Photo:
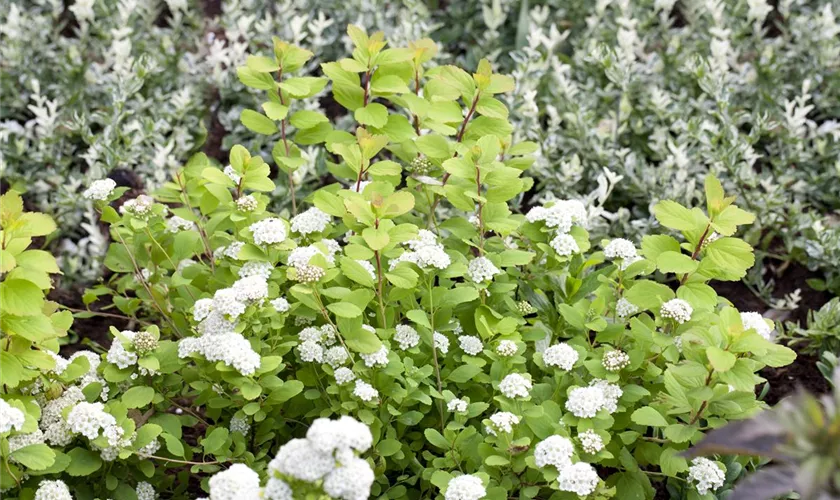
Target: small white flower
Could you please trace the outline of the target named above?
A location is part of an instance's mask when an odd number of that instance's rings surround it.
[[[39,485],[34,497],[34,500],[74,500],[67,485],[62,480],[42,480]]]
[[[451,479],[447,485],[446,491],[444,494],[444,500],[479,500],[483,498],[487,495],[486,489],[483,484],[480,478],[470,475],[465,474]]]
[[[287,300],[283,297],[279,297],[274,299],[269,302],[272,307],[279,313],[284,313],[289,312],[290,306]]]
[[[639,312],[639,308],[634,304],[625,298],[623,297],[616,302],[615,310],[616,314],[619,318],[626,318],[634,315]]]
[[[210,498],[213,500],[227,500],[254,499],[259,498],[260,486],[260,482],[259,475],[247,466],[240,463],[235,463],[227,469],[215,474],[210,478],[208,483],[210,492]]]
[[[434,342],[434,346],[439,352],[443,354],[447,354],[449,349],[450,343],[449,339],[443,334],[435,331],[433,336]]]
[[[689,482],[695,482],[698,491],[702,496],[723,486],[725,479],[725,472],[717,463],[703,457],[699,457],[692,460],[692,464],[689,469],[688,478]]]
[[[462,335],[458,338],[461,349],[466,353],[475,356],[479,354],[483,351],[483,344],[480,339],[476,336],[470,335]]]
[[[350,368],[344,367],[338,367],[334,372],[334,376],[337,384],[342,385],[346,384],[352,381],[356,378],[354,372]]]
[[[578,435],[581,446],[586,453],[595,454],[602,450],[605,447],[601,436],[591,429],[583,432]]]
[[[503,357],[510,357],[516,355],[518,351],[518,347],[515,341],[509,340],[501,340],[498,345],[496,349],[496,353]]]
[[[551,246],[559,256],[568,256],[579,253],[580,249],[575,239],[569,234],[558,234],[550,243]]]
[[[577,387],[572,389],[569,393],[568,398],[565,404],[565,408],[579,418],[592,418],[596,416],[599,410],[603,409],[605,404],[605,399],[603,390],[596,386],[589,386],[585,387]]]
[[[120,213],[127,213],[142,218],[147,216],[150,212],[154,204],[154,200],[151,196],[140,194],[136,198],[128,200],[120,206]]]
[[[356,382],[353,393],[363,401],[368,402],[378,398],[380,393],[370,384],[361,380],[356,380]]]
[[[753,329],[761,336],[767,340],[772,342],[774,340],[773,329],[759,312],[742,312],[740,315],[744,329],[746,330]]]
[[[505,396],[512,399],[528,397],[532,386],[530,379],[518,373],[512,373],[503,378],[498,387],[500,391]]]
[[[25,419],[24,413],[19,409],[11,406],[4,400],[0,399],[0,434],[9,432],[13,429],[19,431],[22,429]]]
[[[241,177],[231,165],[227,165],[223,170],[224,174],[228,176],[235,184],[239,184],[241,180]]]
[[[324,354],[324,362],[330,365],[334,369],[342,365],[346,362],[348,358],[348,354],[345,348],[341,346],[335,346],[326,350]]]
[[[595,470],[591,465],[583,462],[579,462],[562,469],[558,478],[559,490],[576,493],[580,496],[584,497],[595,491],[600,479]]]
[[[520,422],[520,417],[509,412],[498,412],[489,417],[492,427],[487,427],[486,430],[491,434],[495,436],[497,432],[509,433],[513,432],[513,426]]]
[[[375,478],[374,473],[367,461],[356,457],[341,458],[341,465],[329,472],[325,478],[322,486],[325,493],[338,500],[363,500],[370,497],[370,490]]]
[[[231,433],[238,432],[244,435],[247,434],[250,429],[250,424],[245,419],[236,417],[232,417],[230,421],[229,428]]]
[[[399,345],[400,349],[407,350],[418,345],[420,341],[420,337],[417,331],[413,327],[406,325],[396,325],[396,334],[394,335],[394,339]]]
[[[447,403],[447,411],[454,413],[466,413],[468,409],[468,403],[464,400],[456,398],[451,400]]]
[[[191,230],[195,228],[195,224],[191,221],[190,221],[178,216],[173,216],[166,221],[166,232],[172,234],[187,230]]]
[[[319,233],[325,230],[326,226],[330,223],[330,216],[316,207],[313,207],[301,213],[292,218],[290,222],[292,231],[304,236],[313,233]]]
[[[286,239],[286,229],[285,224],[280,218],[267,218],[254,223],[249,226],[249,229],[253,235],[254,243],[258,245],[267,245],[279,243]]]
[[[312,340],[308,340],[303,342],[297,347],[302,361],[307,362],[316,362],[320,363],[323,362],[324,354],[324,349],[322,345]]]
[[[388,349],[384,346],[377,351],[373,353],[368,354],[360,353],[360,357],[362,358],[364,362],[367,367],[374,367],[378,366],[383,367],[388,365]]]
[[[629,240],[621,238],[617,238],[610,241],[604,248],[604,257],[611,260],[621,260],[621,269],[625,269],[632,263],[640,259],[634,244]]]
[[[94,181],[83,193],[83,197],[90,200],[103,201],[110,197],[116,187],[116,181],[107,178]]]
[[[254,276],[258,276],[267,281],[270,277],[273,267],[269,262],[249,261],[244,263],[238,272],[238,276],[241,278],[246,278]]]
[[[477,283],[481,283],[487,281],[491,281],[495,275],[502,273],[488,258],[481,256],[469,262],[467,274],[471,280]]]
[[[257,209],[258,205],[257,199],[252,195],[245,195],[240,197],[236,201],[237,209],[243,212],[251,212]]]
[[[620,350],[613,350],[605,353],[602,360],[603,367],[608,371],[614,372],[619,371],[629,365],[630,361],[629,355]]]
[[[571,464],[571,458],[574,452],[574,447],[572,443],[568,438],[557,435],[552,435],[540,442],[535,447],[534,454],[535,462],[538,467],[544,467],[548,465],[555,466],[559,471]]]
[[[543,353],[543,360],[546,366],[555,366],[566,371],[570,371],[579,358],[579,353],[572,347],[565,343],[560,343],[548,347]]]
[[[660,314],[663,318],[669,318],[674,319],[677,323],[682,324],[690,320],[693,310],[689,303],[681,299],[672,299],[661,305]]]

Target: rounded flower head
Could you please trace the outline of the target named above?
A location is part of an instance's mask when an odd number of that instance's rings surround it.
[[[294,500],[294,496],[292,488],[284,480],[270,476],[262,493],[265,500]]]
[[[487,281],[491,281],[495,275],[502,273],[488,258],[481,256],[469,262],[467,274],[471,280],[477,283],[481,283]]]
[[[682,324],[690,320],[693,310],[689,303],[681,299],[672,299],[661,305],[660,314],[663,318],[669,318],[674,319],[677,323]]]
[[[335,460],[330,454],[325,453],[314,447],[308,439],[292,439],[280,448],[276,456],[269,464],[269,471],[278,473],[307,482],[314,482],[319,480],[335,468]]]
[[[136,493],[138,500],[154,500],[157,496],[153,486],[149,483],[144,481],[138,483],[136,487]]]
[[[481,353],[483,349],[483,345],[481,341],[477,336],[467,335],[462,335],[458,338],[461,349],[467,354],[475,356]]]
[[[116,181],[107,178],[94,181],[83,193],[83,197],[90,200],[103,201],[110,197],[116,187]]]
[[[740,315],[744,329],[746,330],[753,329],[761,336],[767,340],[772,341],[774,340],[773,333],[773,329],[767,322],[761,314],[756,312],[742,312]]]
[[[339,367],[334,371],[334,375],[337,385],[343,385],[349,383],[355,379],[355,375],[353,371],[349,368],[345,367]]]
[[[627,260],[635,259],[638,255],[634,244],[629,240],[621,238],[617,238],[610,241],[604,248],[604,254],[605,258],[612,260],[620,259]]]
[[[291,229],[292,231],[304,236],[309,234],[322,232],[330,222],[330,216],[316,207],[313,207],[297,215],[291,219]]]
[[[352,457],[342,461],[341,465],[330,472],[323,481],[323,490],[332,498],[343,500],[367,500],[370,496],[370,490],[375,478],[373,471],[367,461],[356,457]]]
[[[438,351],[444,355],[448,353],[450,342],[448,338],[443,334],[435,331],[433,336],[434,342],[434,346]]]
[[[470,475],[463,475],[452,478],[448,483],[444,497],[445,500],[479,500],[485,497],[487,493],[485,488],[480,478]]]
[[[24,413],[19,409],[11,406],[4,400],[0,399],[0,434],[9,432],[13,429],[19,431],[22,429],[25,419]]]
[[[510,357],[515,355],[518,351],[518,347],[515,341],[509,340],[501,340],[496,349],[497,354],[503,357]]]
[[[249,261],[244,263],[238,272],[239,278],[248,278],[254,276],[258,276],[265,280],[269,280],[273,267],[269,262]]]
[[[307,432],[306,436],[312,446],[324,453],[331,453],[352,450],[362,453],[366,451],[372,446],[373,438],[368,426],[352,417],[343,416],[338,419],[332,420],[325,418],[315,419]]]
[[[236,200],[237,209],[243,212],[251,212],[257,209],[258,205],[257,199],[252,195],[244,195]]]
[[[548,347],[543,353],[543,360],[546,366],[555,366],[566,371],[570,371],[579,358],[579,353],[572,347],[565,343],[560,343]]]
[[[616,315],[620,318],[626,318],[634,315],[639,312],[639,308],[627,299],[622,297],[616,303],[615,309]]]
[[[279,243],[285,240],[287,235],[285,223],[280,218],[267,218],[254,223],[249,226],[249,229],[253,235],[254,243],[258,245],[267,245]]]
[[[586,453],[595,454],[602,450],[605,447],[601,436],[591,429],[583,432],[578,435],[581,446]]]
[[[571,458],[574,452],[574,447],[571,441],[567,438],[557,435],[552,435],[540,442],[535,447],[534,454],[535,462],[538,467],[544,467],[550,465],[554,466],[559,470],[571,465]]]
[[[513,399],[518,397],[523,398],[528,397],[532,386],[530,379],[518,373],[514,373],[506,376],[499,384],[499,389],[502,394],[507,397]]]
[[[370,384],[361,380],[356,380],[356,382],[353,393],[363,401],[368,402],[375,400],[379,397],[379,392]]]
[[[250,424],[243,418],[234,417],[230,419],[229,429],[231,433],[236,432],[246,435],[250,429]]]
[[[509,433],[513,432],[513,426],[520,422],[520,417],[509,412],[497,412],[490,417],[491,426],[487,427],[486,430],[491,434],[495,436],[498,430],[499,432]]]
[[[559,490],[576,493],[580,496],[583,497],[595,491],[599,481],[599,476],[593,467],[589,464],[583,462],[579,462],[562,469],[558,478]]]
[[[550,242],[550,246],[554,249],[558,256],[569,256],[580,252],[580,249],[575,239],[569,234],[559,234]]]
[[[166,232],[172,234],[187,230],[191,230],[195,228],[195,224],[191,221],[190,221],[178,216],[173,216],[166,221]]]
[[[258,498],[260,489],[260,482],[259,475],[247,466],[238,462],[226,470],[220,472],[211,477],[209,481],[209,486],[210,492],[209,496],[210,500],[237,500],[243,498]]]
[[[692,460],[692,464],[689,469],[688,480],[694,483],[698,491],[702,496],[723,486],[725,478],[725,472],[717,463],[703,457],[699,457]]]
[[[454,413],[460,413],[462,414],[467,412],[468,408],[468,404],[465,400],[454,398],[447,403],[447,411]]]
[[[42,480],[39,485],[34,497],[34,500],[73,500],[72,496],[66,484],[60,480]]]
[[[405,350],[415,347],[420,343],[420,337],[418,333],[413,327],[406,325],[396,325],[396,334],[394,335],[394,339],[399,345],[400,349]]]
[[[615,372],[619,371],[629,365],[630,361],[629,355],[620,350],[613,350],[605,353],[602,360],[603,367],[608,371]]]
[[[279,313],[285,313],[289,311],[290,306],[286,298],[282,297],[277,298],[270,301],[270,305]]]
[[[367,367],[374,367],[378,366],[383,367],[388,365],[388,349],[383,345],[379,350],[373,353],[366,354],[364,353],[360,353],[360,356],[364,362]]]
[[[565,404],[565,408],[579,418],[594,418],[600,409],[604,408],[605,402],[604,392],[601,388],[594,386],[578,387],[572,389],[569,393],[568,398]]]

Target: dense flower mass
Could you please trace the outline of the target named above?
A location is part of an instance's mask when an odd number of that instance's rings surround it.
[[[704,495],[723,486],[725,478],[725,472],[717,463],[703,457],[699,457],[692,460],[688,475],[688,480],[695,483],[695,486],[700,494]]]
[[[83,193],[84,197],[90,200],[102,201],[108,199],[116,187],[116,182],[111,179],[101,179],[93,182]]]
[[[563,370],[567,371],[571,370],[579,358],[579,353],[573,348],[567,344],[563,343],[550,346],[543,353],[543,359],[546,366],[555,366]]]
[[[689,303],[681,299],[671,299],[663,304],[660,310],[660,313],[663,318],[670,318],[680,324],[682,324],[690,320],[693,312],[693,309]]]
[[[470,335],[462,335],[458,338],[461,349],[466,353],[475,356],[481,353],[483,349],[483,344],[480,339],[476,336]]]
[[[741,312],[740,315],[744,328],[745,329],[753,329],[760,335],[768,341],[774,341],[773,333],[773,329],[767,322],[761,314],[756,312]]]
[[[527,398],[532,387],[530,379],[518,373],[512,373],[503,378],[499,384],[499,390],[505,396],[512,399],[517,398]]]
[[[556,467],[559,471],[571,464],[571,458],[574,452],[574,447],[571,441],[563,436],[553,435],[537,443],[534,453],[535,462],[538,467],[545,467],[549,465]]]
[[[448,482],[444,496],[444,500],[478,500],[485,497],[487,493],[481,479],[475,476],[465,474],[453,478]]]
[[[267,245],[279,243],[286,239],[286,225],[281,219],[275,218],[269,218],[253,223],[249,228],[253,236],[254,243],[258,245]]]
[[[433,268],[442,270],[447,268],[451,263],[451,259],[445,251],[444,246],[438,242],[437,236],[430,231],[424,229],[419,231],[416,239],[410,240],[404,243],[411,249],[406,251],[390,261],[390,270],[395,269],[398,264],[402,262],[409,262],[414,264],[422,269]]]
[[[20,409],[12,407],[4,400],[0,399],[0,433],[5,433],[14,429],[20,431],[23,425],[25,419],[25,415]]]
[[[417,331],[409,325],[396,325],[396,334],[394,335],[394,339],[398,344],[401,350],[406,350],[418,345],[420,341],[420,337]]]
[[[42,480],[38,485],[34,498],[36,500],[74,500],[66,483],[60,480]]]
[[[501,272],[487,257],[479,257],[470,261],[468,268],[468,275],[473,282],[480,283],[492,280],[494,276],[500,274]]]
[[[559,488],[563,491],[572,492],[577,494],[582,497],[590,494],[595,490],[600,480],[596,471],[590,464],[579,462],[562,469],[559,476],[558,481]]]
[[[324,231],[330,222],[330,216],[317,208],[314,207],[293,217],[290,222],[292,231],[304,236],[313,233],[319,233]]]

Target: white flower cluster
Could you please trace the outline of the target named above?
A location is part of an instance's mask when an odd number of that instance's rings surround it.
[[[267,281],[270,277],[273,267],[269,262],[249,261],[242,265],[238,272],[238,276],[241,278],[246,278],[256,276],[258,276]]]
[[[462,414],[467,412],[468,408],[468,403],[462,399],[455,398],[447,402],[447,409],[449,412]]]
[[[45,435],[40,429],[36,429],[34,432],[12,436],[8,438],[9,453],[12,453],[17,450],[33,444],[40,444],[45,442]],[[13,455],[8,458],[12,462],[18,462]]]
[[[565,343],[560,343],[548,347],[543,353],[543,360],[546,366],[555,366],[566,371],[570,371],[579,358],[579,353],[572,347]]]
[[[604,257],[611,260],[620,260],[620,269],[624,270],[631,264],[641,259],[634,244],[629,240],[621,238],[617,238],[610,241],[604,248]]]
[[[459,345],[464,352],[470,355],[475,356],[479,354],[483,351],[483,344],[479,337],[471,335],[462,335],[458,337]]]
[[[254,243],[258,245],[269,245],[283,242],[286,238],[287,234],[285,222],[278,218],[266,218],[250,225],[249,228],[253,236]]]
[[[331,221],[331,217],[316,207],[313,207],[293,217],[290,222],[292,231],[304,236],[313,233],[319,233],[324,231]]]
[[[453,478],[448,482],[444,496],[444,500],[479,500],[483,498],[487,495],[486,489],[482,483],[481,479],[475,476],[465,474]]]
[[[287,259],[287,265],[295,268],[299,270],[304,268],[309,265],[312,258],[317,255],[323,256],[327,263],[334,264],[335,260],[335,255],[341,251],[341,247],[335,240],[329,239],[323,239],[320,243],[307,246],[297,247],[290,253]]]
[[[290,305],[287,299],[283,297],[279,297],[270,301],[270,305],[279,313],[287,313],[290,309]]]
[[[474,259],[469,263],[468,267],[467,274],[471,280],[477,283],[482,283],[486,281],[491,281],[495,275],[502,273],[487,257],[482,256]]]
[[[258,205],[257,199],[252,195],[245,195],[240,197],[236,201],[237,209],[243,212],[251,212],[257,209]]]
[[[625,298],[623,297],[616,302],[615,310],[616,314],[619,318],[626,318],[634,315],[639,312],[639,308],[634,304]]]
[[[34,500],[74,500],[67,485],[62,480],[42,480],[39,484],[34,496]]]
[[[630,361],[630,358],[628,354],[620,350],[613,350],[605,353],[602,360],[602,366],[608,371],[614,372],[619,371],[629,365]]]
[[[660,311],[660,315],[664,318],[670,318],[675,320],[678,324],[682,324],[690,320],[693,310],[690,304],[684,300],[680,299],[672,299],[662,304]]]
[[[313,422],[304,439],[294,439],[282,446],[268,467],[270,478],[265,490],[278,488],[278,484],[270,485],[272,481],[288,478],[313,483],[322,481],[322,488],[328,496],[341,500],[364,500],[370,496],[370,489],[374,480],[373,471],[367,461],[357,457],[355,453],[363,453],[371,447],[373,439],[368,427],[350,417],[344,416],[336,420],[318,419]]]
[[[518,347],[515,341],[509,340],[501,340],[496,348],[496,352],[499,356],[506,357],[511,357],[517,354],[518,350]]]
[[[344,367],[340,367],[335,369],[333,374],[337,384],[339,385],[343,385],[353,381],[356,377],[354,372],[350,368]]]
[[[191,221],[185,219],[179,216],[173,216],[166,221],[166,232],[172,234],[177,233],[181,231],[191,230],[195,228],[195,224]]]
[[[94,403],[80,402],[70,410],[67,416],[66,421],[71,432],[82,435],[92,441],[99,437],[101,430],[101,435],[106,437],[109,447],[116,447],[129,444],[123,440],[124,431],[122,427],[118,426],[115,417],[106,412],[103,403]]]
[[[418,238],[404,242],[412,250],[404,252],[396,258],[391,260],[389,266],[392,271],[400,262],[409,262],[414,264],[423,269],[429,268],[446,269],[451,263],[451,258],[446,253],[443,245],[437,241],[437,236],[429,230],[421,229],[418,233]]]
[[[389,351],[384,345],[380,349],[373,353],[361,353],[360,356],[367,367],[385,367],[389,364],[388,355]],[[365,327],[372,330],[373,329],[367,325],[362,326]]]
[[[361,380],[357,380],[353,392],[354,395],[359,398],[363,401],[368,402],[375,400],[379,397],[379,392],[370,384]]]
[[[623,392],[617,385],[611,384],[604,380],[596,379],[591,382],[589,386],[583,387],[575,387],[569,392],[567,400],[565,404],[565,408],[579,418],[594,418],[600,409],[605,409],[610,414],[616,411],[618,399],[622,396]]]
[[[543,221],[547,227],[554,229],[560,234],[568,233],[573,225],[585,225],[588,217],[586,207],[580,202],[576,200],[556,200],[549,206],[533,207],[526,215],[526,220],[531,223]]]
[[[238,333],[229,331],[225,333],[205,334],[198,337],[187,337],[179,341],[178,354],[180,358],[185,358],[195,353],[204,356],[207,361],[212,362],[220,361],[234,368],[245,376],[253,374],[260,366],[260,355],[253,350],[248,340]]]
[[[64,446],[70,443],[73,438],[73,434],[63,415],[64,410],[75,405],[80,402],[85,401],[85,397],[80,387],[75,386],[71,386],[64,391],[60,397],[46,402],[43,407],[39,424],[40,429],[44,432],[45,441],[54,446]]]
[[[106,357],[107,362],[114,364],[121,369],[125,369],[136,364],[138,360],[137,354],[126,349],[122,341],[119,337],[115,337],[112,342]],[[126,330],[119,333],[130,343],[131,343],[137,334],[137,332]]]
[[[373,280],[377,279],[376,269],[373,264],[366,260],[356,260],[356,262],[364,268],[369,274]]]
[[[94,181],[83,193],[83,197],[90,200],[103,201],[110,197],[116,187],[116,182],[111,179],[107,178]]]
[[[583,432],[579,433],[578,438],[581,444],[581,446],[586,453],[595,454],[602,450],[604,446],[603,440],[601,436],[593,430],[590,429]]]
[[[150,483],[143,481],[137,483],[137,485],[135,489],[138,500],[154,500],[158,497],[153,487]]]
[[[257,499],[260,495],[260,479],[258,474],[246,465],[239,463],[235,463],[229,468],[214,475],[210,478],[208,483],[211,500],[224,500]]]
[[[128,200],[120,206],[120,213],[127,213],[135,216],[141,218],[148,216],[154,204],[154,199],[148,195],[140,194],[136,198]]]
[[[232,417],[229,424],[229,429],[231,433],[238,432],[245,435],[249,432],[251,426],[244,418]]]
[[[332,325],[325,325],[318,327],[309,327],[305,328],[299,332],[298,337],[300,342],[297,348],[303,362],[314,362],[321,363],[326,361],[334,368],[342,364],[347,360],[348,356],[344,348],[339,346],[333,347],[336,342],[336,333]]]
[[[715,462],[703,457],[693,458],[689,471],[688,478],[689,482],[695,482],[698,491],[702,496],[723,486],[725,479],[725,471]]]
[[[513,430],[513,426],[520,422],[520,417],[512,413],[502,411],[491,415],[489,419],[491,423],[491,425],[485,427],[486,432],[496,437],[497,432],[511,433]]]
[[[583,462],[579,462],[566,467],[559,471],[558,484],[560,490],[575,493],[582,497],[586,496],[594,492],[600,479],[596,471],[592,465]]]
[[[558,236],[551,240],[550,245],[559,256],[568,256],[576,254],[580,252],[580,249],[574,237],[566,233],[556,235]]]
[[[742,312],[740,315],[743,326],[745,330],[753,329],[762,337],[769,341],[774,341],[773,329],[761,314],[756,312]]]
[[[448,353],[450,342],[449,338],[445,335],[437,331],[433,333],[434,348],[444,355]]]
[[[568,438],[557,435],[553,435],[541,441],[535,446],[534,453],[535,462],[538,467],[545,467],[549,465],[556,467],[558,471],[572,464],[571,458],[574,453],[574,447],[572,443]]]
[[[10,405],[4,400],[0,399],[0,434],[9,432],[13,429],[19,431],[22,429],[25,419],[23,411]]]
[[[398,344],[400,349],[405,351],[419,345],[420,339],[419,333],[412,327],[408,325],[396,325],[396,332],[393,338]]]
[[[518,398],[527,398],[532,387],[531,379],[517,373],[512,373],[503,378],[498,387],[500,391],[505,397],[513,399]]]

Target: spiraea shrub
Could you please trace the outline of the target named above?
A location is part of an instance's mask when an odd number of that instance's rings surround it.
[[[24,357],[35,375],[4,387],[0,437],[2,487],[11,498],[261,498],[441,498],[448,500],[524,498],[654,498],[656,487],[678,498],[716,498],[742,465],[699,459],[689,462],[679,454],[710,430],[753,415],[766,406],[754,396],[762,367],[787,365],[796,355],[773,341],[773,327],[754,312],[737,310],[709,284],[740,279],[754,263],[752,248],[735,234],[754,217],[735,205],[715,177],[706,177],[704,208],[663,201],[653,208],[662,229],[635,242],[619,238],[592,241],[587,231],[593,211],[579,200],[557,200],[516,214],[509,207],[534,184],[527,174],[536,144],[512,141],[507,108],[498,97],[514,89],[514,80],[481,61],[472,73],[455,66],[425,67],[435,46],[427,39],[391,49],[381,36],[350,25],[352,57],[322,65],[323,77],[295,73],[311,56],[308,51],[277,39],[270,54],[252,55],[238,73],[243,82],[264,92],[264,105],[241,115],[245,126],[278,139],[270,160],[234,145],[227,165],[217,165],[199,153],[158,191],[115,205],[121,194],[108,180],[96,181],[86,192],[110,227],[111,243],[104,262],[113,275],[84,295],[85,302],[108,301],[136,324],[133,330],[116,331],[107,352],[79,355],[89,372],[70,378],[63,357],[38,365]],[[318,145],[330,160],[331,182],[295,203],[292,213],[268,212],[269,194],[300,164],[300,144]],[[326,86],[357,122],[353,134],[338,129],[325,115],[303,108],[304,100]]]

